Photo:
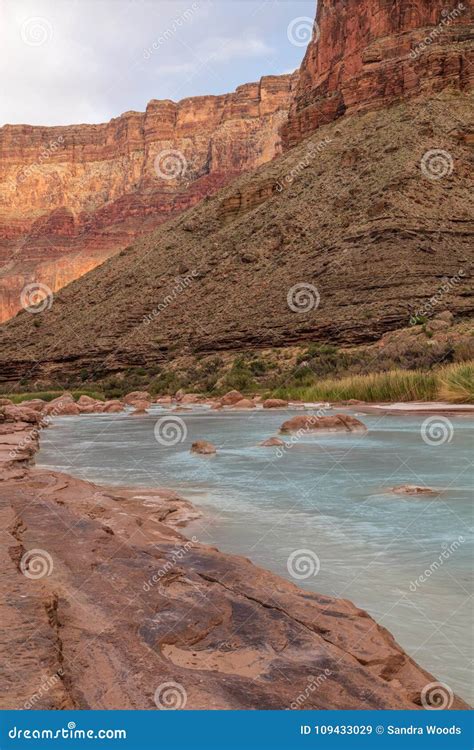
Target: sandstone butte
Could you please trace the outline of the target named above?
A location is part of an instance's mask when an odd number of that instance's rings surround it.
[[[179,102],[151,100],[144,112],[127,112],[105,124],[46,127],[23,125],[6,125],[0,128],[0,322],[14,316],[20,308],[20,292],[27,283],[36,282],[44,284],[54,292],[90,270],[166,220],[212,194],[235,177],[270,160],[281,151],[280,127],[287,114],[295,76],[264,76],[259,82],[242,85],[232,94],[188,98]]]
[[[227,554],[185,536],[178,529],[198,515],[191,505],[169,491],[101,487],[64,474],[33,467],[42,415],[31,409],[0,406],[0,514],[2,521],[0,616],[4,631],[0,643],[0,709],[157,709],[156,696],[165,682],[175,683],[177,708],[196,709],[422,709],[422,692],[436,680],[401,649],[391,635],[365,612],[348,601],[308,592],[240,557]],[[454,696],[451,709],[469,708],[460,698]]]

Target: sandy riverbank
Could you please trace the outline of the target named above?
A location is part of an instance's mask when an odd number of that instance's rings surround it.
[[[101,487],[58,472],[36,469],[31,464],[39,442],[33,416],[20,411],[0,422],[0,515],[3,542],[1,556],[1,684],[7,686],[0,699],[1,708],[91,708],[156,709],[157,690],[172,682],[174,694],[185,708],[245,709],[420,708],[422,691],[436,679],[418,666],[372,618],[349,602],[309,593],[237,556],[225,554],[192,538],[188,539],[177,529],[197,515],[191,504],[168,491]],[[451,708],[466,708],[462,700],[455,698]]]

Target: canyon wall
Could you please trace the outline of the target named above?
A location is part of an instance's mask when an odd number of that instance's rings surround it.
[[[280,128],[287,115],[296,77],[288,75],[263,77],[259,82],[240,86],[233,94],[190,98],[178,102],[152,100],[144,112],[128,112],[106,124],[53,127],[6,125],[0,129],[0,322],[12,317],[21,307],[20,295],[25,286],[34,283],[44,284],[54,292],[93,268],[131,243],[136,237],[151,231],[170,217],[192,206],[243,172],[257,167],[275,157],[281,151]]]
[[[448,4],[442,0],[365,0],[319,0],[313,36],[300,69],[298,82],[287,123],[282,127],[285,148],[294,146],[321,126],[346,114],[384,107],[420,94],[426,96],[450,87],[463,90],[473,86],[472,5],[470,1]]]

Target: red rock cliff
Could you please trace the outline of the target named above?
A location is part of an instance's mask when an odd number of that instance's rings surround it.
[[[295,96],[287,123],[282,129],[285,148],[295,145],[321,125],[348,113],[383,107],[392,102],[421,94],[427,95],[448,87],[467,88],[472,84],[473,71],[472,26],[472,0],[449,4],[442,0],[319,0],[313,37],[301,67]]]
[[[144,113],[128,112],[106,124],[59,127],[5,126],[0,129],[0,322],[14,315],[20,308],[20,293],[27,283],[39,281],[55,291],[91,269],[173,215],[193,205],[241,173],[272,159],[281,149],[279,131],[288,111],[294,78],[290,76],[273,76],[239,87],[233,94],[190,98],[178,102],[152,100]]]

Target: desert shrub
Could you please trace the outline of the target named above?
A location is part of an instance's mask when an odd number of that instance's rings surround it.
[[[472,362],[451,365],[441,369],[438,377],[438,397],[443,400],[455,403],[474,403],[474,363]]]

